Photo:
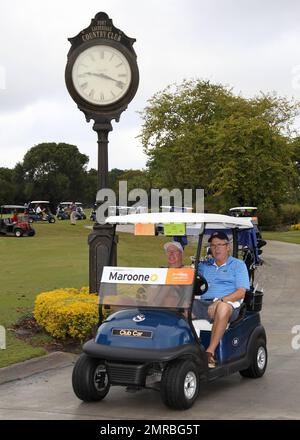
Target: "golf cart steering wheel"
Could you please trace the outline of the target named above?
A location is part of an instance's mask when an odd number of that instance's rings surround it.
[[[201,275],[197,275],[196,279],[195,290],[195,295],[202,295],[207,292],[208,288],[208,283],[206,279],[202,276]]]

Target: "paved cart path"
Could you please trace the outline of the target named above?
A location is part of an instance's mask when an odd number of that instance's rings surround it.
[[[292,349],[292,338],[298,336],[292,333],[292,328],[298,324],[300,330],[300,245],[270,241],[264,249],[264,258],[266,263],[257,279],[264,288],[265,293],[262,320],[267,332],[269,356],[269,365],[264,377],[256,380],[242,378],[239,373],[203,386],[198,399],[191,410],[183,412],[170,410],[162,404],[159,393],[147,389],[133,394],[127,392],[121,387],[112,387],[107,397],[101,402],[87,404],[79,401],[73,393],[71,385],[72,364],[75,358],[69,355],[64,362],[52,365],[52,369],[39,372],[35,365],[34,374],[25,378],[4,383],[0,387],[0,419],[104,419],[117,420],[128,419],[159,420],[174,419],[194,420],[199,419],[300,419],[300,349]],[[294,343],[300,346],[300,336]],[[27,371],[21,367],[21,371]],[[30,372],[30,362],[28,367]]]

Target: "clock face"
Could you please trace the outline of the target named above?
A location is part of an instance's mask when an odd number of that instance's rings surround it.
[[[75,61],[72,70],[72,78],[74,86],[77,92],[82,98],[88,102],[98,106],[111,104],[122,98],[127,92],[131,82],[131,71],[129,63],[126,57],[118,50],[112,47],[104,45],[95,45],[81,52]]]

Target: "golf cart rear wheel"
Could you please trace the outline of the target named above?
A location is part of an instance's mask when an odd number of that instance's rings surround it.
[[[14,233],[15,237],[22,237],[23,233],[22,229],[18,229],[20,228],[16,229],[15,228]]]
[[[50,223],[55,223],[55,218],[54,217],[50,217],[48,221]]]
[[[175,409],[187,409],[191,407],[198,396],[199,390],[199,374],[197,366],[192,360],[188,359],[186,360],[178,360],[169,364],[166,368],[163,373],[161,384],[161,397],[164,403],[169,407]]]
[[[104,361],[90,357],[83,353],[77,361],[74,367],[72,377],[72,383],[74,392],[78,398],[86,402],[93,401],[100,401],[106,396],[110,389],[110,385]]]
[[[251,363],[248,369],[242,370],[241,369],[240,374],[244,377],[254,378],[258,378],[262,376],[265,372],[267,365],[267,352],[266,343],[263,338],[258,338],[254,345],[254,349],[253,351]]]

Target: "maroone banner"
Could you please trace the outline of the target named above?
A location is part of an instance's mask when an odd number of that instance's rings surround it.
[[[101,283],[144,284],[174,285],[189,285],[193,283],[194,273],[194,269],[190,267],[176,268],[138,268],[116,267],[105,266],[103,269]]]

